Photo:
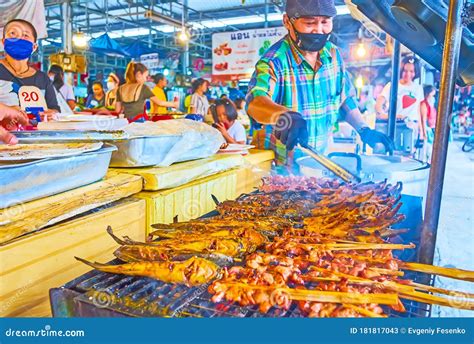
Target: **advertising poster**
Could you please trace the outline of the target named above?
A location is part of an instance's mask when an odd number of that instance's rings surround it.
[[[212,41],[213,57],[212,76],[213,82],[226,81],[250,78],[254,70],[255,65],[268,48],[281,39],[287,34],[287,30],[282,26],[277,28],[272,28],[227,32],[214,34]]]

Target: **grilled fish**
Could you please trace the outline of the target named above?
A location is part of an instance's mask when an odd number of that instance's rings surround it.
[[[135,276],[149,277],[166,283],[183,284],[190,287],[204,284],[209,282],[219,275],[219,268],[216,264],[201,258],[194,257],[182,262],[141,262],[129,263],[121,265],[108,265],[95,262],[95,263],[90,262],[81,258],[75,257],[78,260],[100,271],[111,273]]]

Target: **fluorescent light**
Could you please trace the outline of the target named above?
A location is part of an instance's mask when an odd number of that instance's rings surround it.
[[[189,22],[187,26],[197,29],[220,28],[233,25],[252,24],[261,23],[265,22],[265,17],[262,15],[251,15],[249,16],[244,16],[220,19],[214,19],[210,20]],[[109,31],[108,33],[111,38],[130,37],[145,36],[149,34],[149,28],[132,28],[130,29]],[[165,33],[172,33],[176,31],[176,27],[173,25],[161,25],[152,27],[156,30]],[[282,21],[283,15],[282,13],[270,13],[267,18],[268,22]],[[338,15],[343,15],[350,14],[349,8],[345,5],[336,6]],[[97,37],[103,34],[103,32],[99,33],[96,33],[89,35],[93,38]]]

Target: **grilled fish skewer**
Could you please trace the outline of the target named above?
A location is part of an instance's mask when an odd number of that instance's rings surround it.
[[[184,284],[187,286],[192,286],[201,285],[207,283],[219,275],[219,268],[216,264],[201,258],[194,257],[188,260],[181,262],[143,262],[129,263],[121,265],[108,265],[95,262],[95,263],[90,262],[81,258],[74,257],[79,261],[84,263],[100,271],[111,273],[138,276],[148,277],[168,283],[179,284]]]

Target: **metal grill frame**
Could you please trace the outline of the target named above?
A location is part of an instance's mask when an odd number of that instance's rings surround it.
[[[281,309],[273,308],[266,314],[259,313],[258,306],[243,307],[227,302],[213,303],[207,289],[208,285],[190,288],[182,285],[171,285],[147,277],[135,277],[106,273],[93,270],[58,288],[51,289],[50,296],[52,312],[54,317],[67,317],[71,316],[82,317],[98,316],[111,317],[250,317],[258,318],[279,317],[304,317],[294,303],[287,312]],[[406,210],[416,208],[406,216],[412,230],[410,237],[402,240],[414,242],[418,248],[419,238],[419,224],[421,216],[421,198],[409,196],[402,199]],[[391,317],[431,317],[431,306],[414,301],[403,300],[406,309],[405,313],[396,312],[387,307],[383,307],[385,314]],[[426,279],[426,274],[408,271],[404,276],[418,282]],[[214,210],[200,218],[210,218],[216,216],[218,212]],[[109,264],[120,264],[121,260],[115,259]],[[431,286],[435,280],[430,274]],[[410,258],[415,257],[417,252],[412,253]]]

